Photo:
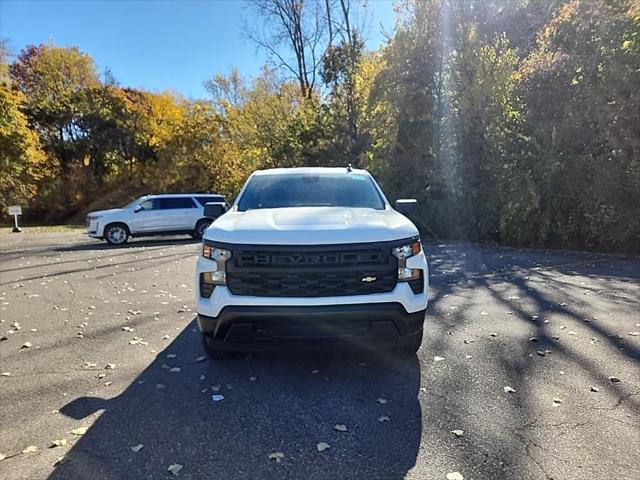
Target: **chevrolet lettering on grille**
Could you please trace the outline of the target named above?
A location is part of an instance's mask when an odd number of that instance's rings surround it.
[[[373,276],[366,276],[361,278],[361,282],[366,283],[372,283],[376,281],[377,279],[377,277]]]
[[[373,253],[357,253],[352,253],[305,254],[278,254],[256,253],[240,254],[239,259],[239,265],[310,265],[360,263],[379,263],[380,259],[379,254]]]

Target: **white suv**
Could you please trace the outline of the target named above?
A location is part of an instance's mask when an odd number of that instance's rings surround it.
[[[203,334],[205,351],[213,358],[224,357],[227,352],[274,348],[319,348],[332,346],[351,348],[358,343],[373,344],[413,355],[421,345],[428,295],[428,263],[415,225],[403,214],[415,209],[416,201],[412,199],[397,200],[393,209],[369,172],[348,168],[300,168],[257,171],[252,174],[227,213],[218,205],[206,205],[206,215],[217,218],[205,232],[202,251],[196,266],[196,292],[198,324]]]
[[[162,195],[147,195],[139,198],[121,208],[90,212],[86,218],[87,232],[90,237],[102,239],[114,245],[122,245],[131,237],[171,234],[189,234],[195,238],[201,238],[204,232],[214,219],[204,216],[204,207],[206,203],[218,203],[224,212],[227,205],[222,195],[210,194],[164,194]]]

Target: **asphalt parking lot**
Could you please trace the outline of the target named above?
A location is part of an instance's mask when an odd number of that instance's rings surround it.
[[[465,479],[640,479],[640,261],[596,255],[489,248],[460,244],[425,244],[432,269],[432,286],[423,346],[415,359],[401,361],[384,352],[252,354],[217,362],[205,361],[193,318],[193,270],[199,243],[181,238],[135,240],[124,248],[112,248],[77,233],[0,234],[0,459],[0,479],[281,479],[443,479],[457,471]]]

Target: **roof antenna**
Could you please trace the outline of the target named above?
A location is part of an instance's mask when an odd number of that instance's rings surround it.
[[[352,165],[349,163],[347,166],[347,173],[353,172],[352,171]]]

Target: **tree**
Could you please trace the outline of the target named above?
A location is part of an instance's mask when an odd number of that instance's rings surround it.
[[[263,25],[253,25],[246,28],[249,38],[261,48],[265,49],[278,66],[289,72],[298,82],[301,96],[310,99],[316,86],[316,80],[323,53],[326,47],[326,38],[327,26],[325,17],[321,13],[322,9],[319,0],[250,0],[255,13],[261,20]]]
[[[24,111],[30,123],[35,126],[45,151],[53,157],[59,164],[62,183],[68,183],[62,188],[66,208],[74,204],[68,184],[72,180],[71,172],[74,167],[82,164],[86,151],[86,131],[82,130],[81,119],[90,107],[87,96],[88,89],[99,85],[99,79],[93,60],[87,55],[82,53],[76,48],[62,48],[44,45],[28,47],[22,51],[15,62],[10,65],[9,72],[12,82],[25,96]]]
[[[602,248],[633,249],[640,234],[640,222],[637,213],[640,208],[640,132],[637,127],[640,123],[640,97],[637,86],[640,82],[640,17],[633,14],[633,1],[610,2],[603,0],[584,2],[573,0],[562,6],[540,35],[537,46],[520,70],[522,78],[517,94],[523,97],[526,107],[525,119],[530,139],[530,147],[535,153],[535,162],[526,166],[534,172],[542,199],[539,215],[547,225],[545,243],[560,246],[570,245],[575,248]]]
[[[42,176],[42,168],[45,158],[37,135],[29,126],[27,120],[20,109],[25,100],[22,93],[13,89],[9,85],[3,84],[0,87],[0,204],[2,208],[12,204],[20,204],[24,205],[36,194],[39,180]]]

